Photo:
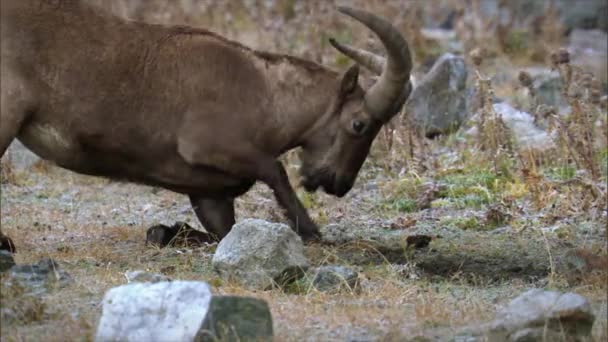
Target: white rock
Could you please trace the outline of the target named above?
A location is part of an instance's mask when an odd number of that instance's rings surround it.
[[[212,295],[210,288],[206,283],[191,281],[174,281],[172,282],[144,283],[129,284],[110,289],[105,295],[103,301],[103,312],[96,334],[95,341],[130,341],[134,342],[147,341],[151,342],[180,341],[193,341],[199,332],[208,311]]]
[[[503,121],[513,135],[516,142],[520,148],[528,148],[542,151],[551,148],[555,146],[552,136],[545,131],[537,127],[534,122],[534,117],[526,112],[520,111],[506,103],[502,102],[493,105],[493,108],[498,115],[500,115]],[[472,136],[476,136],[478,133],[477,127],[473,126],[464,134]],[[477,120],[479,115],[477,115],[471,120]]]
[[[534,117],[526,112],[520,111],[510,106],[509,104],[503,102],[494,104],[493,107],[496,112],[501,115],[503,120],[513,133],[520,147],[527,147],[542,150],[554,147],[553,141],[550,135],[546,132],[537,127],[534,123]]]
[[[308,267],[308,262],[303,253],[303,245],[300,237],[285,224],[273,223],[257,219],[246,219],[234,225],[229,234],[219,243],[212,261],[214,267],[224,279],[237,282],[246,287],[254,289],[267,289],[276,284],[280,285],[303,274]]]

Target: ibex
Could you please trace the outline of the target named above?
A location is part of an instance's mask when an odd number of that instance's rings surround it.
[[[379,37],[388,53],[385,59],[331,40],[333,46],[356,62],[342,73],[310,61],[287,55],[257,51],[206,30],[180,26],[165,26],[127,20],[104,12],[81,0],[1,0],[1,68],[0,157],[15,138],[40,157],[74,172],[160,187],[188,196],[198,219],[216,241],[227,235],[235,222],[234,199],[248,191],[257,180],[270,186],[294,229],[304,240],[319,239],[320,233],[290,185],[285,169],[277,158],[288,150],[300,147],[302,186],[311,193],[321,187],[327,193],[341,197],[350,191],[381,127],[400,111],[411,90],[410,75],[412,64],[408,44],[396,28],[387,21],[365,11],[339,6],[339,11],[362,23]],[[367,91],[359,86],[359,64],[380,73],[378,80]]]

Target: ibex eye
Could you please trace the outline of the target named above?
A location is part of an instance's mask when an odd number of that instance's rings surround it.
[[[358,120],[353,120],[352,123],[352,127],[355,132],[355,133],[360,134],[364,131],[365,127],[365,124],[362,122]]]

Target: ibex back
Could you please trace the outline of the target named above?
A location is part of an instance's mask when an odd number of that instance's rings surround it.
[[[247,191],[257,181],[265,182],[273,191],[278,202],[285,210],[294,230],[304,239],[319,238],[319,231],[298,199],[278,158],[283,152],[302,146],[302,185],[310,192],[322,187],[327,193],[342,197],[350,190],[380,128],[398,112],[409,95],[411,60],[407,43],[390,23],[367,12],[343,7],[338,9],[361,22],[378,35],[387,50],[386,60],[331,41],[335,47],[358,62],[341,74],[313,62],[285,55],[256,51],[206,30],[174,26],[170,27],[125,20],[111,15],[80,0],[1,0],[1,69],[0,156],[15,138],[40,157],[75,172],[124,180],[160,187],[188,195],[199,220],[216,241],[226,235],[234,223],[234,199]],[[359,64],[382,73],[371,89],[364,90],[358,83]]]

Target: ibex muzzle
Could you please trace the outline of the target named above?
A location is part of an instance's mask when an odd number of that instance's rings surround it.
[[[0,155],[4,153],[15,137],[40,157],[76,172],[157,186],[188,195],[202,225],[218,240],[227,234],[234,223],[234,199],[249,190],[256,181],[264,182],[271,188],[294,228],[305,239],[319,238],[319,231],[297,197],[278,158],[283,152],[302,146],[302,183],[309,192],[321,187],[331,194],[342,197],[350,190],[380,128],[398,112],[409,94],[409,76],[412,65],[408,44],[390,23],[367,12],[344,7],[339,10],[362,23],[376,33],[386,48],[387,56],[376,68],[381,74],[377,83],[365,91],[358,83],[359,68],[357,63],[341,74],[313,62],[290,56],[253,50],[206,30],[184,27],[154,25],[117,18],[81,0],[1,0],[1,68]]]

